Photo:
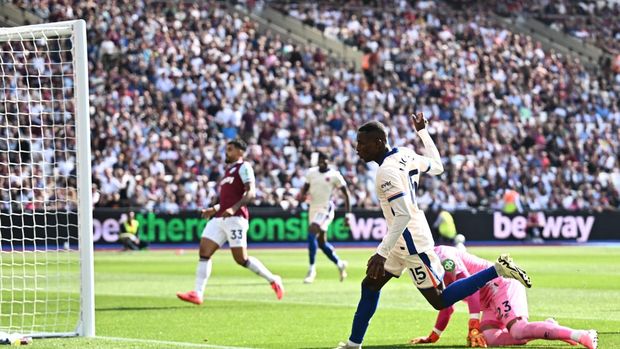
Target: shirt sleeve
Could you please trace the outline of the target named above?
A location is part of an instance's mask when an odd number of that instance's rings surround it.
[[[404,231],[410,220],[411,216],[406,200],[406,194],[409,188],[405,188],[397,172],[397,168],[380,168],[377,174],[379,197],[383,200],[387,201],[391,209],[394,216],[386,234],[377,249],[377,254],[386,258]]]
[[[313,174],[313,171],[312,170],[308,170],[306,173],[305,178],[305,182],[306,184],[310,184]]]
[[[442,174],[444,170],[440,155],[430,135],[426,129],[423,129],[417,132],[424,145],[425,149],[430,156],[431,157],[424,156],[417,154],[415,158],[416,163],[418,167],[422,173],[427,173],[433,175],[437,175]]]
[[[340,188],[344,186],[346,186],[346,182],[343,177],[340,173],[336,171],[335,174],[334,179],[334,184],[336,188]]]
[[[255,182],[255,178],[253,170],[249,164],[249,163],[245,162],[240,166],[239,170],[239,174],[241,179],[244,184],[249,183],[253,183]]]

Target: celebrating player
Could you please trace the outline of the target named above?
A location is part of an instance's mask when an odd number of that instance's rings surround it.
[[[255,197],[255,188],[254,173],[249,163],[242,160],[246,147],[245,141],[240,140],[229,141],[226,147],[226,163],[230,164],[219,184],[219,204],[204,210],[202,215],[206,218],[215,217],[208,222],[203,231],[199,251],[199,262],[197,267],[195,289],[184,293],[180,292],[176,295],[181,300],[196,304],[202,304],[204,291],[212,269],[211,257],[221,245],[228,241],[234,259],[238,264],[251,270],[268,281],[276,294],[277,298],[281,299],[284,293],[284,288],[280,277],[271,273],[258,259],[248,256],[246,235],[249,225],[248,221],[249,215],[246,205]]]
[[[366,162],[374,161],[380,165],[376,175],[376,190],[384,216],[387,222],[388,230],[373,256],[368,260],[366,276],[361,285],[361,297],[354,317],[351,334],[347,343],[340,343],[338,348],[360,348],[370,320],[377,307],[381,288],[393,277],[399,277],[406,268],[414,283],[430,304],[436,309],[443,309],[472,294],[489,281],[500,275],[517,279],[529,288],[531,284],[526,273],[514,264],[509,256],[505,255],[500,256],[496,264],[469,277],[458,281],[443,290],[443,270],[439,258],[433,250],[434,244],[430,228],[423,212],[418,207],[416,201],[416,192],[421,172],[439,176],[444,170],[439,153],[425,126],[427,122],[421,112],[413,117],[413,124],[431,157],[422,156],[407,148],[389,148],[385,127],[380,122],[372,121],[365,124],[358,129],[357,140],[357,154]]]
[[[467,298],[470,314],[468,344],[473,347],[499,346],[518,345],[525,345],[528,341],[537,339],[556,340],[561,340],[574,345],[578,343],[589,349],[596,349],[598,340],[596,331],[575,330],[560,326],[552,319],[542,322],[528,322],[528,309],[525,288],[513,279],[498,278],[484,285],[479,291]],[[441,260],[445,271],[444,281],[447,285],[491,266],[491,263],[467,252],[453,247],[445,246],[438,246],[433,248]],[[412,339],[411,344],[430,343],[437,342],[442,332],[446,327],[454,310],[452,306],[440,310],[435,326],[429,336]],[[479,319],[480,309],[483,313],[481,322]],[[479,337],[480,332],[485,340],[481,341]]]
[[[306,182],[301,191],[300,198],[300,202],[304,202],[309,191],[311,198],[309,212],[309,217],[310,225],[308,234],[309,264],[310,264],[308,273],[304,280],[304,283],[312,283],[316,277],[315,258],[318,246],[320,247],[327,257],[338,267],[341,281],[347,276],[346,270],[347,262],[339,259],[334,250],[333,246],[327,242],[327,238],[326,233],[329,225],[334,217],[334,204],[330,200],[333,189],[339,188],[345,198],[345,210],[350,213],[350,199],[345,180],[339,172],[328,167],[328,161],[327,157],[324,153],[318,152],[318,167],[313,167],[308,170],[306,177]]]

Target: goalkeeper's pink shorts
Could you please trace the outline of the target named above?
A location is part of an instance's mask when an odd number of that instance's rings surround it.
[[[481,308],[483,313],[481,323],[481,327],[488,325],[499,328],[505,328],[508,323],[517,317],[521,317],[527,320],[529,316],[526,293],[524,287],[516,280],[499,277],[485,285],[480,291]]]

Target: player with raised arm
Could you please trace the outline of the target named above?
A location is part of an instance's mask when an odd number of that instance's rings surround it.
[[[529,315],[525,288],[514,280],[500,277],[488,283],[477,292],[465,299],[468,303],[470,312],[468,346],[475,347],[490,347],[514,345],[524,345],[529,341],[537,339],[556,340],[561,340],[573,345],[580,344],[589,349],[596,349],[598,340],[596,331],[576,330],[558,325],[555,320],[549,319],[543,322],[528,322]],[[437,246],[433,248],[441,260],[445,270],[444,283],[448,285],[472,274],[490,267],[492,263],[462,250],[448,246]],[[433,343],[438,341],[446,327],[454,310],[452,305],[441,310],[438,315],[435,326],[429,336],[412,339],[411,344]],[[480,313],[482,309],[482,318],[480,321]],[[483,341],[480,340],[481,333]]]
[[[318,166],[310,168],[306,175],[306,182],[303,187],[300,194],[300,202],[305,202],[308,193],[310,193],[309,219],[310,223],[308,234],[309,266],[308,273],[304,280],[304,283],[312,283],[316,277],[315,259],[318,246],[324,253],[338,268],[340,276],[340,282],[346,278],[347,274],[346,270],[347,262],[339,259],[334,250],[333,246],[327,242],[327,232],[329,225],[334,218],[335,205],[331,200],[331,194],[334,189],[339,189],[342,193],[345,199],[345,210],[350,213],[350,198],[346,183],[342,175],[336,170],[328,168],[328,160],[326,154],[318,151]]]
[[[340,343],[338,348],[360,348],[370,320],[377,307],[381,288],[393,277],[399,277],[406,268],[417,288],[434,308],[439,310],[445,308],[474,293],[489,281],[501,276],[515,278],[528,287],[532,287],[529,278],[525,272],[513,263],[511,258],[507,255],[500,256],[496,264],[467,278],[461,279],[444,289],[442,281],[443,271],[439,258],[433,250],[434,244],[430,228],[423,212],[418,207],[416,201],[416,191],[421,173],[439,175],[444,171],[439,153],[426,128],[427,122],[421,113],[412,117],[414,126],[430,157],[420,155],[407,147],[389,148],[385,127],[380,122],[372,121],[365,124],[358,129],[357,140],[357,154],[366,162],[374,161],[380,165],[376,175],[375,187],[382,211],[387,223],[388,230],[373,256],[368,260],[366,275],[361,286],[361,297],[353,321],[351,334],[347,343]]]
[[[203,217],[210,219],[203,230],[199,251],[199,260],[196,272],[195,289],[186,293],[181,292],[177,293],[177,297],[184,301],[196,304],[202,304],[204,291],[212,269],[211,256],[228,240],[232,255],[237,264],[251,270],[268,281],[279,299],[283,298],[284,288],[280,276],[272,274],[259,260],[247,255],[247,240],[246,235],[249,225],[248,221],[249,217],[247,205],[255,196],[255,184],[254,173],[249,163],[242,159],[247,146],[243,140],[236,139],[229,142],[226,146],[226,162],[229,166],[219,184],[219,204],[209,208],[203,211]]]

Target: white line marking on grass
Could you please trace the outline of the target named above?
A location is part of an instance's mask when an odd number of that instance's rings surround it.
[[[200,348],[223,349],[251,349],[253,348],[240,347],[215,345],[194,343],[185,342],[167,341],[156,340],[142,339],[130,338],[116,337],[98,336],[94,338],[114,341],[125,342],[141,343],[152,344],[160,344],[174,346],[187,347]]]

